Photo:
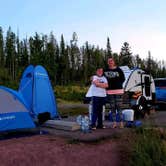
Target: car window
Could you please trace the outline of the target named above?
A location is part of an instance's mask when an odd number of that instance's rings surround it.
[[[160,87],[166,87],[166,80],[155,80],[155,86]]]

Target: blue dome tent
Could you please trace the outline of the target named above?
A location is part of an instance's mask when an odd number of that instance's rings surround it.
[[[23,97],[18,92],[8,88],[1,86],[0,87],[0,131],[9,131],[19,129],[25,129],[34,128],[35,126],[31,117],[28,109],[25,104]]]

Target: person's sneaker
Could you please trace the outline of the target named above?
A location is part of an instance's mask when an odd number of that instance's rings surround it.
[[[103,126],[97,126],[97,129],[105,129],[107,127]]]
[[[92,125],[90,127],[91,130],[96,130],[96,126]]]
[[[91,130],[96,130],[96,127],[91,127]]]

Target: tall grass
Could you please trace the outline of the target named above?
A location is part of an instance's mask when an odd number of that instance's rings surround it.
[[[84,115],[88,115],[88,109],[85,107],[78,107],[64,108],[60,107],[59,109],[58,107],[58,110],[61,116],[73,116]]]
[[[158,129],[151,129],[149,130],[141,128],[142,129],[138,129],[137,132],[136,137],[137,135],[136,141],[133,152],[131,157],[130,166],[166,166],[166,132],[162,130],[162,131]]]
[[[68,101],[73,101],[78,102],[76,101],[82,102],[84,98],[87,91],[87,87],[81,86],[83,87],[79,86],[57,86],[53,89],[55,89],[55,94],[57,99],[60,99]]]

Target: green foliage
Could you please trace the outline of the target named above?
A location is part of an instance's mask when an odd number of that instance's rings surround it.
[[[80,101],[82,102],[87,91],[87,87],[71,86],[56,86],[55,89],[56,98],[58,98],[69,101]]]
[[[132,56],[131,49],[129,45],[129,43],[125,42],[124,43],[121,49],[121,51],[119,57],[119,65],[124,66],[124,65],[128,65],[129,67],[133,67]]]
[[[107,59],[111,57],[112,57],[112,52],[111,48],[110,41],[109,37],[107,37],[107,45],[105,58],[105,62],[107,62]]]
[[[61,116],[75,116],[88,114],[88,109],[85,107],[81,107],[77,106],[77,107],[61,108],[58,108],[58,110]]]
[[[75,84],[79,85],[88,83],[90,78],[94,73],[98,66],[105,68],[107,67],[107,57],[112,56],[115,58],[119,65],[127,65],[130,67],[136,66],[146,70],[150,70],[151,74],[155,77],[165,77],[166,74],[165,61],[160,61],[158,62],[152,58],[149,50],[149,56],[147,60],[143,60],[137,55],[133,55],[130,48],[129,43],[125,42],[122,47],[120,54],[114,53],[111,48],[111,45],[109,37],[107,38],[106,49],[100,49],[99,46],[95,46],[88,43],[88,40],[82,47],[77,45],[78,41],[78,37],[75,31],[73,34],[72,38],[67,45],[62,34],[59,44],[51,31],[49,36],[41,34],[35,33],[35,35],[25,39],[21,40],[19,38],[11,29],[10,26],[4,38],[2,29],[0,26],[0,63],[1,71],[0,76],[1,76],[0,80],[3,85],[14,84],[12,85],[18,84],[22,73],[26,66],[30,64],[37,65],[43,65],[47,70],[49,74],[51,80],[54,85],[65,85]],[[75,100],[76,97],[80,99],[83,94],[78,94],[73,89],[73,94],[65,98],[72,98]]]
[[[133,153],[132,154],[131,160],[130,162],[130,166],[165,166],[166,164],[166,133],[162,131],[153,129],[149,130],[141,128],[137,130],[137,137]]]

